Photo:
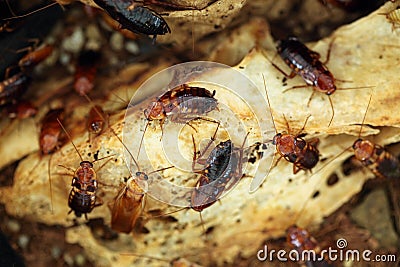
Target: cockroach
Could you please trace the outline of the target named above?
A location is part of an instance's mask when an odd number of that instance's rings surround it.
[[[138,180],[144,182],[148,180],[148,175],[171,168],[173,168],[173,166],[168,167],[153,171],[147,174],[141,171],[136,161],[134,160],[138,171],[135,173],[135,177],[131,177],[127,180],[126,184],[118,193],[114,200],[111,210],[112,215],[111,222],[111,228],[116,231],[126,233],[130,233],[134,229],[136,222],[141,215],[143,211],[145,205],[146,199],[146,191],[138,184]],[[131,154],[132,160],[133,158]]]
[[[52,204],[52,185],[50,171],[51,161],[53,153],[64,143],[64,137],[62,134],[62,129],[58,121],[63,120],[64,116],[64,109],[59,108],[57,109],[53,109],[48,111],[41,121],[41,128],[39,136],[40,158],[44,157],[43,156],[51,154],[48,163],[48,173],[49,185],[51,202]],[[36,168],[35,166],[32,170]]]
[[[23,119],[31,117],[37,114],[38,109],[36,107],[35,108],[31,102],[22,100],[23,101],[19,101],[15,104],[8,106],[7,110],[9,118],[13,119],[15,118],[19,119]]]
[[[194,147],[193,165],[192,168],[194,172],[200,174],[200,177],[197,182],[191,195],[190,207],[195,211],[200,212],[215,203],[221,196],[225,192],[229,191],[242,177],[242,171],[243,149],[245,143],[247,139],[248,134],[247,134],[240,149],[235,147],[231,140],[221,142],[211,151],[204,164],[205,168],[200,171],[196,171],[194,167],[195,163],[198,162],[196,148],[193,135],[192,134],[192,139]],[[219,124],[210,142],[206,147],[206,151],[214,140],[218,130]],[[205,150],[200,156],[205,153]]]
[[[113,205],[111,209],[112,216],[111,221],[111,228],[116,231],[125,233],[129,233],[133,230],[137,220],[140,216],[144,208],[145,204],[145,200],[146,192],[139,186],[134,178],[130,177],[123,188],[119,191],[116,197],[115,197]],[[148,177],[144,173],[138,172],[136,174],[136,179],[147,180]]]
[[[80,165],[75,171],[73,177],[71,185],[72,187],[68,199],[68,206],[71,208],[68,214],[73,211],[76,217],[81,217],[83,214],[87,220],[87,214],[91,212],[95,207],[101,205],[101,204],[96,203],[96,192],[98,188],[97,174],[93,167],[93,162],[83,160],[81,155],[73,142],[71,137],[58,118],[57,119],[58,123],[68,137],[74,148],[78,154],[81,160]],[[110,157],[109,156],[96,160],[97,161]],[[59,165],[65,168],[69,169],[69,168]]]
[[[89,93],[94,87],[94,82],[96,75],[97,71],[97,67],[100,57],[100,53],[92,50],[87,50],[82,52],[79,56],[74,77],[74,88],[77,93],[82,96]]]
[[[307,266],[314,266],[315,263],[317,267],[318,266],[332,266],[327,260],[322,257],[321,253],[321,249],[318,244],[314,237],[312,237],[310,233],[306,230],[295,225],[291,225],[286,232],[287,233],[286,240],[290,247],[298,252],[298,255],[307,255],[312,258],[310,251],[314,251],[315,259],[311,258],[307,260],[305,259]]]
[[[211,92],[205,88],[199,87],[194,87],[187,84],[182,84],[168,91],[149,104],[148,108],[144,110],[144,114],[148,122],[145,127],[144,132],[139,147],[140,150],[145,133],[150,121],[158,120],[162,129],[164,123],[167,118],[171,121],[177,123],[186,123],[190,120],[200,118],[201,115],[205,115],[213,110],[217,109],[218,102],[215,97],[215,91]]]
[[[371,170],[377,177],[389,179],[400,179],[400,164],[398,159],[393,155],[386,150],[381,146],[374,143],[368,140],[364,140],[359,137],[353,144],[354,155],[357,160],[361,162],[364,166]],[[360,129],[359,136],[361,133],[362,129],[372,97],[371,94],[368,104]]]
[[[51,54],[53,50],[53,46],[48,44],[45,45],[36,49],[33,48],[37,45],[32,46],[34,47],[28,47],[30,48],[20,50],[20,51],[27,50],[28,50],[28,53],[19,60],[18,65],[20,68],[22,72],[26,72],[47,58]]]
[[[59,124],[57,120],[63,120],[63,116],[64,110],[60,108],[61,109],[54,109],[49,111],[41,121],[41,129],[39,137],[39,141],[40,149],[42,155],[46,155],[50,154],[56,150],[61,143],[60,138],[61,137],[62,129]]]
[[[6,104],[16,102],[17,99],[27,90],[31,80],[28,76],[21,72],[15,74],[8,78],[7,78],[1,82],[0,83],[0,106]]]
[[[170,28],[164,19],[160,15],[146,7],[140,6],[134,1],[130,0],[122,0],[118,1],[106,0],[93,0],[96,4],[107,12],[110,16],[121,24],[121,28],[125,28],[135,33],[147,35],[153,35],[153,40],[155,41],[157,35],[164,35],[171,32]]]
[[[400,27],[400,5],[393,10],[387,13],[380,13],[380,15],[385,15],[387,20],[392,24],[392,31],[396,30],[395,29]]]
[[[18,66],[21,70],[14,75],[10,75],[10,70],[14,68],[14,66],[9,67],[6,69],[5,78],[0,84],[0,105],[9,103],[16,102],[17,98],[23,95],[28,88],[30,83],[31,79],[28,75],[28,68],[33,67],[48,57],[52,50],[52,46],[44,46],[44,47],[29,53],[19,60]]]
[[[272,63],[274,67],[278,69],[285,77],[292,78],[297,74],[306,82],[307,86],[312,86],[315,90],[310,97],[307,106],[309,104],[315,92],[318,91],[326,94],[329,100],[332,112],[332,116],[329,122],[328,127],[331,125],[334,117],[334,112],[333,103],[330,96],[338,89],[335,84],[336,79],[326,66],[325,63],[329,61],[331,49],[334,39],[330,43],[326,59],[324,63],[320,61],[320,54],[311,50],[295,37],[289,37],[288,39],[282,40],[278,43],[277,50],[278,53],[284,61],[292,70],[291,74],[288,75],[276,65]],[[340,88],[343,89],[354,89],[369,88],[367,87],[356,87],[352,88]],[[302,88],[306,86],[295,86],[287,90],[298,88]]]
[[[250,192],[254,192],[263,182],[268,175],[271,169],[278,164],[279,160],[283,157],[287,161],[293,164],[293,173],[296,174],[301,170],[310,171],[315,167],[319,160],[319,151],[317,147],[319,143],[319,138],[314,138],[310,140],[303,140],[301,132],[304,130],[310,116],[307,117],[301,130],[296,134],[292,134],[289,124],[285,116],[283,116],[285,120],[288,133],[278,133],[275,123],[273,115],[271,111],[272,120],[276,133],[271,143],[276,146],[276,150],[280,156],[273,167],[270,168],[264,177],[260,176],[255,177],[252,182]],[[264,76],[263,75],[265,89],[268,103],[271,110],[270,99],[269,99]]]

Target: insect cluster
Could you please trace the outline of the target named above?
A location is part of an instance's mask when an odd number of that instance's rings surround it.
[[[333,36],[312,46],[292,37],[278,41],[275,47],[253,49],[240,64],[233,68],[238,76],[248,76],[249,83],[237,83],[238,91],[220,85],[235,84],[236,77],[221,70],[192,68],[193,76],[178,71],[155,83],[155,93],[139,87],[144,79],[124,79],[101,98],[96,94],[103,56],[92,50],[82,50],[76,61],[75,70],[67,87],[72,89],[68,96],[84,116],[74,117],[73,106],[50,105],[40,110],[39,133],[36,137],[40,153],[33,153],[18,165],[13,185],[0,189],[0,202],[5,203],[8,211],[18,216],[29,216],[37,221],[68,226],[67,240],[95,250],[92,254],[93,259],[102,255],[102,260],[122,266],[132,263],[162,265],[173,263],[175,258],[184,257],[205,265],[231,263],[240,251],[246,257],[254,256],[258,244],[267,237],[278,237],[287,231],[289,245],[297,250],[320,249],[313,238],[296,224],[306,227],[319,223],[361,189],[363,182],[374,175],[390,183],[399,179],[400,172],[398,159],[384,148],[379,138],[370,141],[361,137],[378,131],[365,124],[381,126],[396,125],[396,118],[387,118],[383,124],[377,110],[378,103],[387,101],[387,94],[381,94],[380,82],[387,80],[389,74],[380,72],[378,78],[367,71],[368,59],[361,53],[385,45],[370,41],[378,39],[382,42],[395,40],[397,28],[391,25],[396,18],[382,15],[396,4],[390,3],[370,16],[370,20],[336,31]],[[128,30],[153,37],[174,33],[160,14],[136,2],[95,0],[96,4]],[[0,104],[17,105],[22,91],[26,90],[32,67],[50,55],[53,47],[36,45],[19,61],[16,74],[7,74],[0,87]],[[347,181],[338,169],[342,160],[353,153],[358,162],[371,171],[369,176],[359,174]],[[117,234],[109,243],[98,241],[86,225],[94,218],[103,218],[104,227]],[[367,23],[371,25],[388,24],[386,28],[360,43],[352,44],[359,34],[354,28],[363,29]],[[147,78],[169,64],[163,62],[132,71]],[[140,88],[130,104],[121,103],[127,87]],[[334,172],[338,172],[341,187],[327,185],[326,180]],[[367,55],[374,58],[387,57],[394,60],[394,56],[386,50]],[[397,141],[396,129],[390,129],[391,142]],[[122,110],[112,109],[115,101],[126,108]],[[389,67],[379,60],[376,69]],[[183,189],[168,188],[169,184],[179,184]],[[12,115],[21,120],[27,116]],[[324,4],[336,1],[320,1]],[[29,192],[23,191],[29,184]]]

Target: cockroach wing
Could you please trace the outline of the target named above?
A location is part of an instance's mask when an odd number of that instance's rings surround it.
[[[145,195],[141,190],[137,191],[132,190],[127,187],[121,189],[116,198],[114,204],[112,208],[112,229],[121,232],[126,233],[130,233],[133,229],[137,220],[141,214],[144,208],[145,202]]]
[[[256,172],[251,182],[250,186],[249,193],[253,193],[257,191],[269,174],[273,160],[274,160],[274,154],[271,155],[271,153],[275,153],[275,149],[271,142],[262,146],[266,146],[267,151],[263,151],[263,155],[259,162]]]

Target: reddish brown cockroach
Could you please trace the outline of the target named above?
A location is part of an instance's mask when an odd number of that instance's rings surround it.
[[[94,87],[94,82],[96,75],[97,71],[97,67],[100,57],[100,53],[92,50],[87,50],[82,52],[79,56],[74,77],[74,88],[77,93],[82,96],[89,93]]]
[[[107,119],[107,115],[99,105],[95,105],[97,106],[92,107],[89,113],[89,115],[87,125],[89,133],[89,139],[91,140],[91,135],[97,136],[101,134],[107,126],[108,122]]]
[[[110,16],[121,24],[121,28],[125,28],[133,32],[148,35],[153,35],[153,40],[155,41],[157,35],[163,35],[171,32],[170,28],[164,19],[160,15],[153,11],[143,6],[138,6],[138,4],[131,0],[121,0],[117,2],[109,0],[93,0],[96,4],[107,12]]]
[[[400,179],[400,164],[398,159],[393,155],[386,150],[381,146],[374,143],[368,140],[361,139],[360,136],[362,131],[362,127],[365,121],[368,109],[372,99],[372,93],[371,95],[361,125],[358,139],[354,142],[352,147],[354,151],[354,155],[356,159],[360,162],[378,177],[380,178],[393,179]]]
[[[307,266],[315,266],[313,265],[324,267],[332,266],[321,254],[321,249],[318,244],[314,237],[312,237],[308,231],[299,227],[295,225],[291,225],[287,230],[287,235],[286,240],[290,247],[298,252],[298,255],[308,255],[305,257],[309,257],[309,259],[303,259],[306,263]],[[313,251],[315,253],[309,253]]]
[[[41,128],[39,136],[40,158],[44,157],[43,156],[51,154],[48,163],[48,173],[49,185],[51,202],[52,204],[52,186],[50,170],[52,155],[53,152],[57,149],[64,143],[64,139],[62,135],[62,129],[59,124],[57,120],[63,120],[64,116],[64,109],[61,108],[57,109],[49,110],[41,121]],[[40,161],[39,161],[32,170],[36,168]],[[51,208],[53,212],[53,209],[51,204]]]
[[[20,67],[21,71],[26,73],[31,68],[35,66],[44,60],[48,57],[49,57],[53,50],[53,46],[48,44],[45,45],[36,49],[33,48],[37,46],[36,45],[37,41],[35,41],[35,45],[33,47],[29,47],[26,49],[19,50],[19,52],[22,51],[28,50],[28,53],[19,60],[18,65]]]
[[[136,165],[138,171],[135,173],[135,177],[131,177],[127,180],[126,184],[118,193],[111,208],[112,217],[111,220],[111,228],[116,231],[125,233],[129,233],[133,230],[138,219],[141,215],[143,211],[145,205],[146,197],[146,191],[136,181],[144,181],[148,180],[148,175],[157,172],[165,170],[174,167],[172,166],[154,171],[147,174],[141,171],[140,170],[139,166],[131,154],[131,156]]]
[[[57,120],[63,120],[63,116],[64,110],[62,109],[55,109],[49,111],[41,121],[41,129],[39,137],[39,141],[40,149],[42,155],[46,155],[50,154],[56,150],[59,146],[61,142],[60,137],[61,137],[62,129],[59,124]]]
[[[75,171],[73,177],[71,185],[72,187],[68,199],[68,205],[71,209],[68,214],[74,211],[76,217],[80,217],[84,215],[87,220],[87,214],[91,212],[95,207],[102,204],[96,204],[96,192],[98,187],[97,174],[93,167],[93,162],[101,160],[110,157],[109,156],[96,160],[92,162],[83,160],[81,155],[73,142],[71,137],[58,118],[57,119],[58,123],[68,137],[75,150],[78,154],[81,160],[80,165]],[[58,165],[65,168],[69,170],[66,166]],[[103,167],[108,161],[102,165],[99,169]]]
[[[144,110],[144,114],[148,122],[145,127],[144,132],[139,145],[139,152],[141,147],[145,133],[150,121],[158,120],[162,129],[163,124],[168,117],[170,121],[177,123],[184,123],[184,124],[193,119],[201,118],[200,116],[205,115],[217,108],[218,102],[214,97],[215,95],[215,91],[212,93],[206,89],[201,87],[193,87],[184,83],[168,91],[149,104],[148,108]]]
[[[276,65],[272,63],[273,66],[282,73],[285,77],[292,78],[297,74],[306,82],[307,86],[294,86],[288,89],[287,90],[312,86],[315,90],[310,97],[307,105],[308,106],[316,90],[327,95],[331,106],[332,116],[329,122],[328,127],[331,125],[334,117],[334,112],[333,103],[330,96],[338,89],[335,84],[336,79],[326,66],[325,63],[329,61],[331,49],[334,40],[333,38],[329,46],[327,57],[324,63],[320,61],[320,54],[308,48],[295,37],[290,37],[285,40],[281,40],[278,44],[277,51],[286,64],[290,67],[292,71],[290,75],[288,75]],[[354,87],[352,88],[341,88],[341,90],[348,89],[354,89],[369,88],[367,87]]]
[[[266,176],[259,176],[253,179],[251,187],[250,192],[254,192],[263,182],[268,175],[271,169],[278,164],[279,160],[283,157],[287,161],[293,164],[293,173],[295,174],[301,170],[310,171],[311,173],[311,169],[315,167],[319,160],[319,152],[317,148],[319,141],[318,137],[307,141],[303,139],[301,133],[304,129],[310,116],[307,117],[303,126],[301,130],[295,135],[291,134],[291,130],[285,116],[283,116],[285,120],[288,131],[288,133],[278,133],[277,130],[272,112],[271,110],[271,114],[273,124],[276,132],[276,135],[273,137],[272,144],[276,146],[276,151],[279,153],[280,157],[276,162],[267,172]],[[270,101],[269,99],[264,76],[263,77],[267,100],[270,108],[271,109]]]

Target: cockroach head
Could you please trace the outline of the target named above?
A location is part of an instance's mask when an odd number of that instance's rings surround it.
[[[144,110],[144,114],[147,120],[159,120],[164,118],[165,117],[164,110],[162,103],[157,101],[153,101],[155,102],[151,102],[147,109]]]

